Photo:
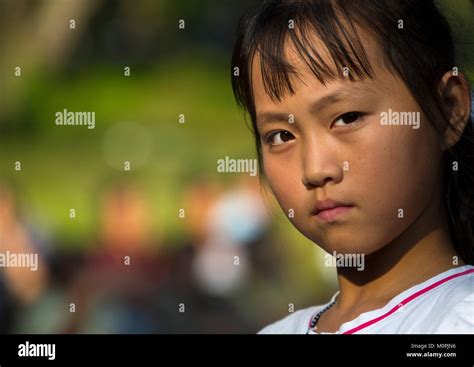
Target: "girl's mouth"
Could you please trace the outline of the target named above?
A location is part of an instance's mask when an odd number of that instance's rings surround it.
[[[329,222],[334,220],[338,217],[350,211],[353,207],[351,206],[340,206],[334,208],[320,211],[316,216],[321,220]]]
[[[319,219],[326,222],[330,222],[347,213],[355,206],[348,204],[339,202],[329,199],[321,201],[317,201],[315,210],[314,215]]]

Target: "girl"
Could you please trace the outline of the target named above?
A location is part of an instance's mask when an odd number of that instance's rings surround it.
[[[237,101],[249,113],[255,134],[261,172],[283,210],[295,227],[309,239],[337,258],[339,291],[327,304],[298,311],[263,329],[260,333],[474,333],[474,207],[474,146],[469,85],[456,60],[450,28],[433,1],[403,0],[274,0],[266,2],[242,20],[233,54],[232,81]],[[363,265],[353,263],[352,258],[362,259]]]

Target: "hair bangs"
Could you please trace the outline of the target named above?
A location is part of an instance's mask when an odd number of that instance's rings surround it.
[[[344,79],[352,81],[373,77],[373,70],[361,40],[358,27],[343,4],[336,5],[332,0],[318,3],[310,2],[295,3],[293,7],[282,1],[285,11],[276,7],[267,12],[262,12],[263,16],[253,19],[254,31],[253,47],[246,56],[247,64],[244,66],[247,86],[252,90],[252,69],[254,58],[258,55],[260,71],[262,77],[265,90],[272,99],[281,100],[286,93],[294,94],[294,81],[305,82],[297,72],[294,64],[295,60],[290,60],[287,55],[290,49],[294,51],[297,57],[322,85],[334,79]],[[247,105],[249,98],[240,99],[241,104]],[[242,91],[238,95],[245,94],[241,87],[237,87]],[[245,93],[253,93],[248,89]]]

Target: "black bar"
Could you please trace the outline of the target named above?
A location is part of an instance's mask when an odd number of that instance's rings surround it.
[[[2,335],[0,339],[0,367],[21,366],[64,366],[75,365],[92,366],[101,365],[108,366],[163,365],[181,364],[187,359],[195,365],[198,361],[210,362],[215,360],[218,364],[239,363],[253,366],[258,358],[263,360],[267,366],[273,360],[280,365],[285,360],[289,366],[297,365],[295,359],[320,366],[329,364],[339,366],[343,363],[350,365],[364,365],[374,362],[376,366],[394,365],[399,363],[403,366],[409,365],[474,366],[474,335],[304,335],[292,336],[270,335]],[[43,356],[19,356],[21,343],[33,353],[42,352]],[[54,360],[51,352],[54,343]]]

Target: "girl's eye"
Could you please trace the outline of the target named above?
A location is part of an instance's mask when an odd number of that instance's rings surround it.
[[[345,126],[353,123],[358,121],[363,115],[362,113],[358,112],[350,112],[342,115],[332,124],[335,126]]]
[[[278,131],[268,135],[266,139],[267,143],[268,143],[273,146],[280,145],[290,140],[294,139],[294,137],[290,132],[286,131]]]

